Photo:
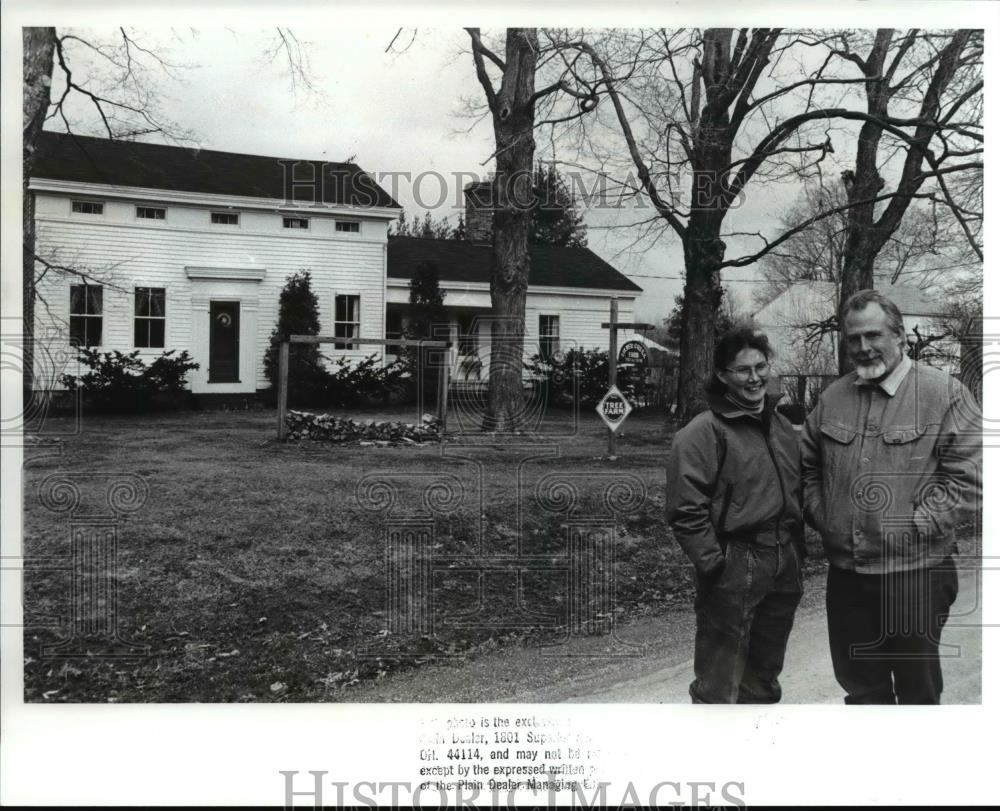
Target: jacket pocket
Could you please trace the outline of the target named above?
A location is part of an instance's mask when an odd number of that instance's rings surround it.
[[[843,444],[850,444],[854,439],[856,435],[855,431],[833,423],[822,423],[820,426],[821,433],[838,443]]]
[[[911,427],[913,428],[895,429],[887,431],[883,434],[883,440],[886,444],[893,445],[907,444],[916,440],[923,436],[926,431],[926,427]]]

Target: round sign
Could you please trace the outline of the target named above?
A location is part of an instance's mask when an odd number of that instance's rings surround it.
[[[648,356],[646,346],[639,341],[633,340],[623,344],[618,355],[618,362],[641,365],[645,365],[648,360]]]

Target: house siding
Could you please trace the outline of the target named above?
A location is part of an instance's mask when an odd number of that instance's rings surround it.
[[[135,205],[156,206],[153,201],[111,200],[92,195],[36,194],[37,245],[40,255],[60,264],[90,269],[97,278],[104,279],[104,315],[102,351],[133,352],[133,288],[138,285],[166,288],[166,349],[188,350],[202,367],[189,377],[193,391],[230,392],[266,388],[262,362],[277,315],[279,293],[288,276],[301,269],[310,270],[319,305],[322,334],[334,333],[334,297],[341,293],[361,296],[361,337],[384,337],[385,219],[310,214],[310,230],[284,229],[281,212],[240,211],[240,226],[212,225],[209,213],[224,208],[169,204],[165,221],[137,220]],[[241,304],[240,384],[208,384],[208,302],[212,300],[239,300]],[[49,272],[39,285],[39,294],[50,305],[36,307],[36,333],[53,335],[56,349],[68,347],[69,287],[75,280]],[[189,267],[265,271],[260,281],[189,278]],[[77,199],[99,200],[104,203],[104,215],[73,214],[70,201]],[[362,223],[359,235],[335,231],[336,219],[353,219]],[[381,348],[363,347],[335,354],[357,359]],[[143,349],[139,357],[156,358],[162,349]],[[57,383],[38,370],[41,381],[50,386]]]
[[[526,297],[524,355],[526,359],[539,352],[539,315],[559,315],[560,347],[563,351],[573,348],[608,350],[609,331],[600,325],[610,319],[610,300],[615,291],[594,293],[549,292],[542,288],[529,288]],[[486,376],[490,355],[490,295],[487,289],[450,286],[444,281],[441,286],[445,294],[445,309],[471,308],[480,310],[480,337],[477,356],[483,365],[482,377]],[[633,321],[635,295],[631,291],[617,293],[619,300],[619,320],[625,322]],[[403,304],[408,300],[408,289],[397,282],[388,287],[388,303]],[[457,352],[453,347],[453,377],[462,380]],[[458,341],[454,319],[450,336],[454,343]]]

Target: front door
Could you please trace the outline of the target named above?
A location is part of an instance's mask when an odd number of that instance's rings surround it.
[[[209,383],[226,383],[239,382],[239,321],[240,307],[239,302],[229,301],[210,301],[210,322],[209,370],[208,379]]]

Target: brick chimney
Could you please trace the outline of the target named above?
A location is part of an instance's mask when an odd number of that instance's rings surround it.
[[[493,220],[493,180],[470,182],[464,189],[466,211],[465,212],[465,222],[467,234],[467,241],[480,244],[492,242]]]

